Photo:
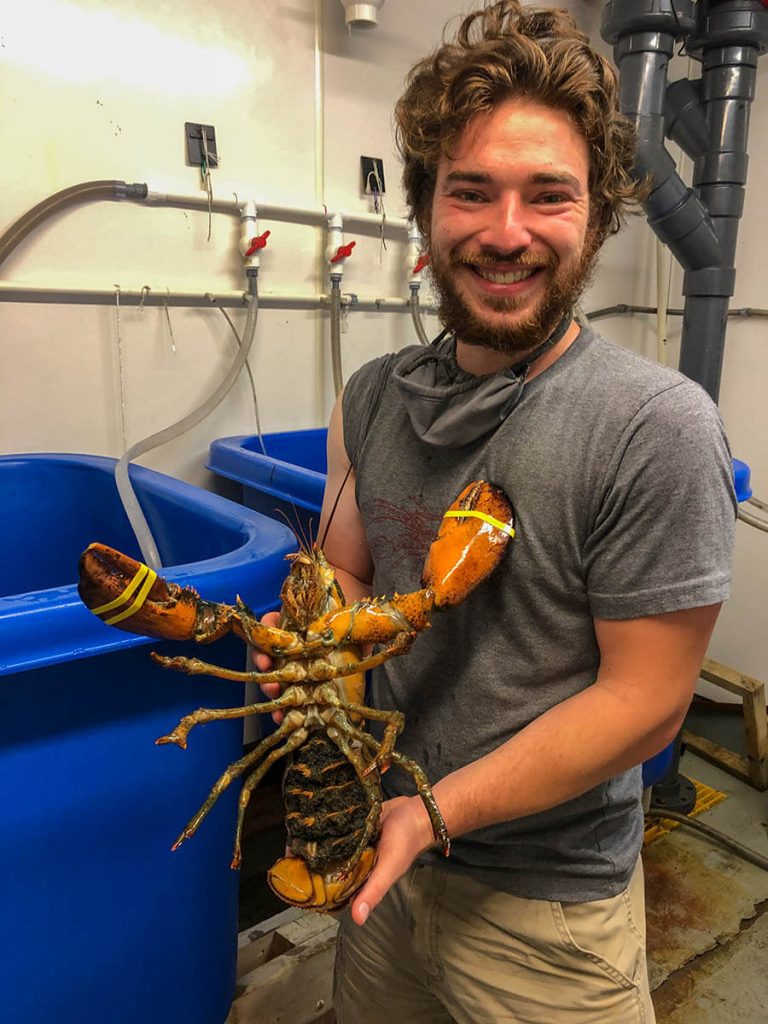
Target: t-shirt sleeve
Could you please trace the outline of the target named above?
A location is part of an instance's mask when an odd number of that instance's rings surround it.
[[[628,619],[717,603],[729,597],[736,508],[730,452],[717,408],[703,389],[689,381],[665,389],[648,400],[627,425],[607,465],[600,499],[583,555],[592,613],[599,619]]]

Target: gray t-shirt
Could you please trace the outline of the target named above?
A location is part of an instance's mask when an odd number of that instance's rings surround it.
[[[425,556],[445,510],[469,481],[482,478],[500,486],[513,502],[517,531],[498,570],[460,606],[433,615],[433,627],[417,639],[408,655],[391,660],[372,674],[372,704],[405,712],[406,726],[396,748],[421,763],[432,783],[499,746],[536,717],[594,682],[600,662],[592,618],[623,620],[715,603],[728,597],[735,511],[730,455],[717,409],[703,390],[687,378],[607,342],[588,327],[553,365],[526,385],[520,402],[494,432],[457,449],[428,446],[415,435],[386,357],[365,365],[348,381],[343,400],[345,445],[358,477],[356,495],[374,565],[373,593],[381,595],[418,589]],[[475,831],[453,841],[451,858],[426,854],[445,868],[469,872],[486,884],[525,897],[568,902],[607,898],[626,888],[642,844],[641,773],[638,766],[551,810]],[[387,796],[414,792],[409,778],[394,766],[382,779]],[[388,379],[371,422],[383,371]]]

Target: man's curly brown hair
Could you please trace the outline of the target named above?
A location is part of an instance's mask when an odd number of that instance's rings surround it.
[[[635,143],[634,127],[618,110],[616,73],[610,63],[597,53],[565,10],[524,7],[516,0],[499,0],[465,16],[453,42],[447,42],[412,68],[407,80],[407,88],[395,107],[396,141],[404,163],[403,182],[410,209],[422,233],[429,237],[430,215],[439,159],[446,155],[471,120],[479,114],[488,113],[505,100],[523,97],[566,112],[587,143],[589,158],[590,223],[599,243],[620,228],[625,209],[642,201],[645,187],[632,178]]]

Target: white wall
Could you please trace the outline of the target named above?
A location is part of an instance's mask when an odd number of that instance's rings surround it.
[[[221,163],[213,173],[214,195],[281,204],[369,212],[372,201],[360,195],[359,155],[381,156],[385,162],[388,216],[404,217],[391,129],[391,111],[411,62],[438,43],[445,19],[471,5],[454,0],[386,0],[376,30],[348,32],[338,0],[256,0],[235,4],[220,0],[135,0],[131,5],[93,0],[27,0],[5,13],[0,24],[0,87],[5,170],[0,232],[41,199],[76,182],[97,179],[145,181],[158,191],[199,192],[199,173],[184,162],[184,121],[215,124]],[[117,456],[122,449],[116,307],[0,303],[0,443],[3,451],[83,451]],[[206,213],[101,202],[64,211],[27,238],[0,268],[0,280],[26,284],[130,289],[226,291],[243,288],[236,247],[239,230],[235,218],[214,215],[210,242]],[[217,385],[235,354],[231,334],[216,310],[170,309],[176,353],[172,352],[164,308],[122,306],[120,321],[127,440],[130,444],[187,414]],[[312,312],[264,309],[260,315],[253,365],[265,432],[324,424],[333,401],[325,317]],[[768,497],[766,428],[764,319],[730,323],[720,406],[737,456],[752,464],[755,493]],[[734,597],[721,617],[710,654],[751,674],[768,676],[763,615],[768,587],[768,537],[739,523]],[[763,306],[761,225],[768,215],[768,201],[755,173],[768,159],[768,69],[761,63],[750,144],[751,172],[738,252],[736,306]],[[639,218],[604,248],[600,273],[583,306],[588,310],[618,302],[655,305],[655,240]],[[244,378],[218,410],[187,436],[145,457],[142,462],[204,486],[218,486],[203,465],[209,442],[216,437],[256,430],[250,390]],[[324,243],[317,229],[266,221],[273,234],[262,260],[261,287],[264,292],[317,292],[321,287],[316,256]],[[359,241],[345,274],[344,290],[369,295],[406,295],[403,246],[391,238],[384,253],[373,233],[349,233]],[[407,313],[353,312],[343,338],[345,375],[371,356],[413,339]],[[656,351],[655,324],[645,315],[600,321],[604,334],[651,357]],[[597,0],[571,0],[567,5],[597,42],[602,4]],[[671,321],[670,357],[676,360],[680,321]],[[680,275],[674,272],[671,305],[681,306]],[[686,63],[677,57],[672,76],[686,74]]]

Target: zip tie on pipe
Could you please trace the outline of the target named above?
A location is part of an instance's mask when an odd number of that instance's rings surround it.
[[[515,536],[515,529],[511,524],[502,522],[486,513],[479,510],[448,510],[445,514],[443,518],[478,518],[506,534],[512,538]]]

